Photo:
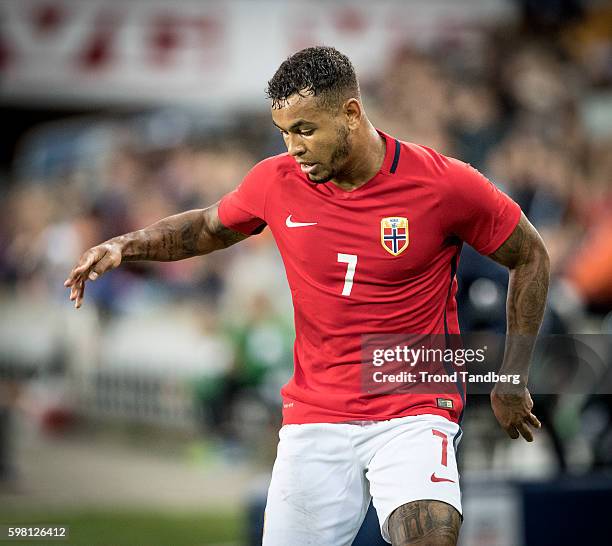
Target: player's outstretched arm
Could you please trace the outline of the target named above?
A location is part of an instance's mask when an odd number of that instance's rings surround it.
[[[70,289],[70,300],[75,302],[75,307],[79,309],[83,300],[86,280],[93,281],[106,272],[118,267],[124,261],[150,260],[155,261],[174,261],[209,253],[215,250],[226,248],[246,238],[247,236],[227,228],[221,222],[218,215],[218,203],[205,209],[192,210],[165,218],[143,229],[113,238],[84,252],[64,283]]]
[[[500,372],[520,376],[520,385],[497,384],[491,394],[492,408],[498,421],[511,438],[515,439],[522,435],[527,441],[533,441],[533,435],[530,427],[540,428],[540,422],[531,411],[534,404],[527,388],[529,368],[536,337],[543,318],[549,282],[549,257],[541,237],[523,214],[518,225],[503,245],[489,257],[510,269],[510,275],[507,302],[507,333],[504,359]]]

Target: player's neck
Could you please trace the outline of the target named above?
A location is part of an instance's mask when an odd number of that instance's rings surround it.
[[[376,130],[367,119],[363,131],[363,136],[354,141],[352,153],[353,158],[348,169],[337,177],[331,180],[332,183],[344,191],[353,191],[363,185],[376,176],[383,164],[386,152],[386,145],[385,140]]]

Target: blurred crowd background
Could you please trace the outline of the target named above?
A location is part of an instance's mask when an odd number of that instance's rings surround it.
[[[255,161],[284,150],[282,140],[272,126],[263,93],[247,107],[206,108],[206,89],[201,90],[203,104],[160,101],[160,105],[116,104],[57,104],[41,95],[33,102],[12,97],[1,104],[5,120],[0,185],[0,389],[0,478],[12,482],[27,473],[15,455],[19,425],[25,421],[60,436],[85,426],[111,427],[138,424],[197,446],[203,461],[209,451],[240,463],[270,469],[280,417],[278,389],[292,372],[292,310],[283,269],[269,231],[212,256],[171,263],[131,263],[87,286],[85,304],[78,312],[71,309],[63,281],[83,250],[114,235],[137,229],[176,212],[210,205],[236,186]],[[365,107],[376,126],[401,139],[423,144],[472,164],[517,201],[543,237],[552,260],[552,284],[543,332],[612,334],[612,6],[609,1],[503,1],[507,15],[487,24],[475,20],[424,44],[407,35],[377,61],[377,70],[360,73]],[[544,418],[545,430],[529,449],[509,443],[496,428],[486,400],[476,397],[466,417],[462,468],[467,475],[530,476],[583,475],[612,464],[610,399],[585,393],[563,396],[552,395],[536,398],[536,412]],[[506,272],[467,247],[461,257],[459,305],[462,329],[504,332]],[[53,2],[30,2],[39,8],[41,31],[57,17]],[[0,39],[0,73],[6,69],[7,41]],[[357,15],[367,18],[375,6],[357,2]],[[349,12],[343,24],[359,26],[359,17]],[[162,44],[177,39],[170,30],[159,35]],[[308,45],[308,31],[300,27],[302,45]],[[479,11],[480,3],[471,1],[465,9]],[[277,64],[292,51],[278,51]]]

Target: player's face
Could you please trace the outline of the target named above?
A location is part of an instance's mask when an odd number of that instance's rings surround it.
[[[283,107],[272,109],[273,122],[281,132],[289,153],[298,162],[303,173],[307,175],[310,181],[317,183],[324,183],[333,179],[346,168],[351,151],[350,132],[345,118],[339,110],[337,114],[322,106],[320,101],[314,96],[303,97],[296,94],[291,97]]]

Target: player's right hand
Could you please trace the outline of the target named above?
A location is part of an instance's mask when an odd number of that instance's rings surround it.
[[[122,253],[120,244],[116,242],[109,241],[91,248],[82,254],[77,265],[72,270],[64,283],[65,286],[70,288],[70,301],[75,301],[75,308],[80,308],[84,297],[85,285],[87,280],[94,281],[106,272],[111,270],[119,266],[122,260]]]

